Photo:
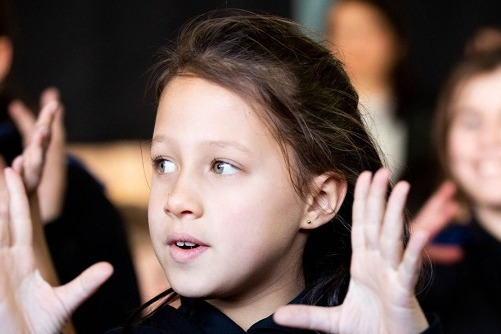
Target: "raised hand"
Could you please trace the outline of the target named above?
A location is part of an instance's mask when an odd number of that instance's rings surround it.
[[[64,109],[60,101],[59,92],[56,88],[48,88],[41,94],[40,103],[42,107],[37,119],[27,106],[20,101],[16,100],[9,107],[9,112],[11,117],[22,136],[25,149],[21,158],[15,160],[13,166],[22,176],[29,193],[37,189],[39,198],[42,221],[47,222],[55,219],[61,214],[66,188],[65,132],[63,122],[63,115]]]
[[[89,268],[71,282],[63,286],[54,288],[43,279],[37,268],[33,249],[32,226],[30,218],[29,206],[23,182],[18,174],[12,168],[6,168],[0,179],[0,193],[7,197],[0,208],[0,333],[44,333],[51,334],[60,332],[71,313],[103,283],[112,274],[112,267],[106,263],[99,263]]]
[[[42,109],[36,121],[30,111],[21,106],[19,102],[15,102],[11,105],[10,112],[19,129],[22,134],[25,145],[23,151],[12,163],[12,167],[22,177],[26,190],[29,195],[29,201],[31,212],[33,246],[35,250],[36,262],[44,279],[52,284],[56,284],[59,282],[46,241],[44,231],[42,226],[43,220],[41,216],[38,193],[44,170],[45,170],[46,157],[50,141],[52,126],[58,107],[58,101],[47,102]],[[45,204],[56,199],[50,192],[41,196]]]
[[[357,182],[353,210],[351,279],[346,297],[342,305],[335,307],[323,307],[299,305],[290,305],[280,308],[275,314],[274,318],[277,323],[288,326],[341,334],[357,333],[414,334],[424,331],[429,325],[419,305],[414,292],[418,276],[421,258],[421,253],[429,238],[429,232],[421,229],[412,235],[405,250],[402,241],[404,224],[403,211],[409,186],[405,181],[396,184],[387,202],[386,196],[389,174],[389,170],[381,169],[374,176],[369,172],[365,172],[360,175]],[[431,218],[436,207],[430,206],[424,216]]]

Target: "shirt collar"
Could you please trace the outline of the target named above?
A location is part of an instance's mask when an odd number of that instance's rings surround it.
[[[227,316],[212,305],[203,300],[186,298],[182,297],[180,311],[183,313],[193,322],[197,324],[208,334],[241,334],[245,333],[260,334],[300,334],[313,333],[310,331],[302,330],[280,326],[273,321],[273,314],[257,322],[249,328],[246,332]],[[298,304],[302,299],[303,293],[292,300],[290,304]]]

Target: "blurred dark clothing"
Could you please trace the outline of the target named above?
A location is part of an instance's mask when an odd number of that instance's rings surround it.
[[[497,334],[501,333],[501,242],[493,237],[479,225],[474,218],[468,225],[451,225],[433,241],[437,243],[457,244],[462,245],[464,252],[464,260],[452,265],[435,265],[433,279],[430,289],[423,294],[421,302],[424,309],[429,312],[436,312],[440,317],[445,333],[462,334],[468,333]]]
[[[412,215],[415,215],[437,187],[441,176],[440,169],[433,144],[432,133],[432,120],[429,116],[431,112],[430,110],[420,109],[414,110],[410,109],[409,112],[403,113],[402,115],[407,127],[408,134],[407,147],[407,157],[406,166],[402,174],[401,179],[409,182],[411,186],[407,202],[407,207]]]
[[[138,285],[122,217],[105,195],[103,187],[76,159],[68,157],[67,188],[63,211],[58,219],[45,225],[46,237],[55,267],[61,283],[66,283],[74,278],[90,265],[100,261],[107,261],[114,266],[114,274],[103,286],[74,313],[73,324],[79,334],[104,333],[105,330],[123,323],[131,312],[141,304]],[[8,163],[22,152],[22,140],[13,123],[7,119],[6,107],[10,99],[5,93],[0,99],[1,122],[0,127],[0,153]]]
[[[132,333],[137,334],[243,334],[247,333],[252,334],[308,334],[321,333],[316,331],[286,327],[276,324],[273,319],[273,314],[255,323],[246,332],[226,315],[216,308],[203,300],[190,298],[181,297],[181,306],[177,309],[169,305],[162,305],[149,317],[140,324],[133,327]],[[442,334],[440,322],[436,315],[431,315],[427,316],[430,327],[420,334]],[[289,304],[301,304],[303,294],[301,294]],[[108,334],[123,334],[123,330],[118,328],[105,333]]]

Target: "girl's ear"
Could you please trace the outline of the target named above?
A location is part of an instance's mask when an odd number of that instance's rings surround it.
[[[307,200],[306,210],[303,221],[300,224],[300,228],[305,229],[314,229],[330,221],[338,212],[344,200],[347,190],[347,184],[346,179],[335,174],[329,173],[325,173],[314,178],[312,186],[312,191]]]

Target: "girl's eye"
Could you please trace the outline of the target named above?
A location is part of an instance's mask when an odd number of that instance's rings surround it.
[[[212,167],[213,171],[217,174],[224,175],[230,175],[234,174],[238,172],[238,168],[235,166],[227,162],[221,161],[214,161],[212,165]]]
[[[164,159],[160,159],[160,160],[156,162],[156,164],[160,173],[166,174],[174,172],[176,170],[176,166],[175,163],[169,160]]]
[[[463,117],[460,121],[463,128],[470,130],[475,130],[481,127],[482,126],[482,122],[479,117],[475,116],[465,116],[467,117]]]

